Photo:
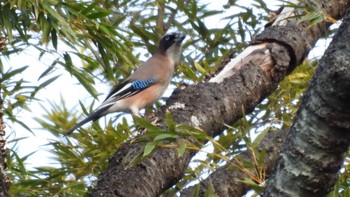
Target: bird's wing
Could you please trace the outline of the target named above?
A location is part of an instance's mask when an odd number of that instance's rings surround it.
[[[107,107],[109,107],[114,104],[114,102],[125,98],[130,97],[140,92],[154,84],[156,82],[156,78],[154,77],[150,77],[149,79],[145,80],[127,80],[118,85],[114,88],[111,91],[103,102],[99,108],[99,109]]]
[[[149,87],[155,83],[156,79],[155,77],[152,77],[146,80],[127,80],[125,81],[113,88],[101,105],[96,109],[87,117],[72,128],[71,129],[67,131],[65,135],[69,135],[70,134],[76,129],[80,127],[86,123],[90,121],[94,121],[105,115],[107,111],[111,106],[115,104],[116,101],[129,97],[138,93]]]

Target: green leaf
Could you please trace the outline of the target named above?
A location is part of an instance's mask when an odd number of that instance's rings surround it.
[[[169,132],[170,132],[174,133],[175,131],[176,124],[172,119],[172,117],[169,111],[168,112],[167,110],[166,115],[165,121]]]
[[[258,158],[257,158],[259,166],[260,167],[261,167],[265,166],[265,162],[264,159],[266,155],[266,149],[262,149],[264,150],[259,151],[261,152],[257,151],[256,150],[256,154]]]
[[[63,54],[63,57],[65,61],[65,64],[62,65],[66,68],[67,72],[68,70],[71,74],[73,71],[73,65],[72,60],[69,54],[67,52]]]
[[[0,72],[1,74],[5,71],[4,70],[3,64],[1,58],[0,61]]]
[[[102,18],[107,16],[111,13],[110,12],[104,11],[99,11],[101,12],[97,12],[87,15],[88,18],[93,19]]]
[[[253,147],[257,147],[259,145],[266,135],[267,134],[269,133],[270,129],[269,127],[268,129],[266,129],[258,134],[254,140],[253,144],[252,142]]]
[[[135,125],[141,126],[143,128],[147,129],[148,132],[155,133],[164,133],[164,131],[158,127],[154,125],[146,120],[142,118],[134,116],[134,121]]]
[[[184,66],[180,65],[178,68],[180,72],[184,74],[185,76],[193,81],[200,81],[200,80],[197,76],[195,72],[189,67],[188,66]]]
[[[97,4],[98,6],[98,1],[95,1],[93,2],[85,8],[80,11],[82,15],[86,15],[86,14],[91,12],[95,7],[96,9]]]
[[[176,139],[178,136],[174,134],[170,134],[166,133],[165,134],[157,135],[154,139],[154,141],[158,141],[166,139]]]
[[[61,76],[59,75],[54,77],[53,77],[40,84],[37,88],[40,89],[44,88],[53,82]]]
[[[251,180],[252,179],[246,178],[242,179],[244,180],[239,180],[237,181],[242,182],[246,184],[257,193],[260,194],[263,190],[264,188]]]
[[[55,29],[53,28],[51,31],[51,40],[54,48],[57,50],[57,33]]]
[[[321,17],[323,20],[323,17],[321,11],[312,11],[314,12],[310,12],[303,16],[301,18],[298,22],[298,23],[307,22],[311,22],[311,21]]]
[[[35,135],[34,132],[29,128],[31,127],[29,127],[24,123],[18,119],[14,119],[13,121],[17,123],[27,130],[28,131],[34,135]]]
[[[350,188],[349,187],[345,189],[343,197],[344,196],[345,196],[349,197],[350,195]]]
[[[94,87],[93,88],[94,81],[95,80],[85,73],[87,72],[83,73],[79,72],[73,65],[72,60],[69,54],[65,52],[64,57],[65,62],[66,63],[62,64],[66,69],[68,71],[75,77],[78,79],[78,80],[91,95],[95,98],[97,97],[98,93]]]
[[[48,74],[50,73],[50,72],[55,66],[59,61],[58,62],[59,58],[58,58],[48,67],[50,68],[48,68],[39,76],[38,80],[39,80],[44,77]]]
[[[183,157],[181,156],[185,153],[186,149],[186,144],[183,140],[179,140],[178,142],[178,146],[179,144],[177,151],[178,149],[178,157]]]
[[[197,70],[198,71],[202,74],[206,75],[207,73],[207,72],[199,63],[195,62],[194,61],[194,65]]]
[[[201,184],[197,184],[195,187],[192,197],[199,197],[200,190]]]
[[[208,30],[204,23],[201,21],[203,19],[199,19],[197,18],[198,27],[200,31],[199,31],[202,37],[205,38],[209,39],[208,36]]]
[[[52,27],[50,22],[48,20],[44,20],[43,19],[42,24],[43,22],[42,27],[43,25],[42,30],[43,28],[42,32],[41,43],[48,43],[49,39],[50,41],[49,36],[50,32]]]
[[[204,194],[204,197],[215,197],[216,195],[214,191],[213,186],[210,184],[206,190]]]
[[[18,74],[20,74],[30,66],[23,66],[23,67],[16,69],[11,71],[11,70],[4,74],[2,77],[1,81],[5,81],[9,79]]]
[[[194,17],[197,15],[197,9],[198,11],[197,3],[194,1],[192,1],[191,10],[191,16]]]
[[[12,143],[16,143],[22,140],[29,138],[30,137],[19,137],[21,138],[16,138],[8,141],[7,143],[9,144]]]
[[[145,157],[149,155],[153,152],[155,148],[155,144],[152,142],[148,142],[145,147],[144,150],[143,157]]]
[[[34,91],[31,92],[31,98],[34,98],[37,93],[38,92],[42,89],[44,88],[56,80],[59,76],[54,76],[56,77],[53,77],[45,81],[39,85],[40,86],[35,87]]]
[[[14,156],[15,157],[17,162],[17,166],[16,167],[19,172],[24,175],[27,174],[27,171],[25,167],[24,162],[25,160],[19,157],[19,156],[15,151],[11,150],[13,152],[11,152]]]

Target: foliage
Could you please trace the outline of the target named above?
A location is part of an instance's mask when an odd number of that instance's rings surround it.
[[[249,7],[240,5],[235,1],[230,1],[222,8],[214,11],[209,4],[193,0],[186,1],[166,0],[141,1],[133,0],[114,1],[104,0],[81,1],[63,0],[36,1],[0,0],[0,36],[6,40],[6,48],[0,55],[9,59],[30,47],[39,52],[39,61],[45,54],[53,54],[56,58],[51,62],[44,62],[47,66],[34,85],[22,77],[21,73],[31,66],[9,68],[0,63],[1,87],[0,99],[4,101],[4,111],[8,120],[21,125],[29,131],[34,132],[17,115],[23,110],[30,110],[30,104],[38,101],[37,94],[60,77],[57,70],[62,69],[74,77],[93,97],[97,97],[96,83],[105,83],[111,86],[118,83],[132,71],[146,53],[145,47],[150,54],[156,50],[155,45],[166,31],[180,30],[190,36],[184,45],[184,60],[179,66],[173,83],[196,83],[204,81],[218,70],[227,56],[238,53],[244,49],[253,36],[259,32],[268,19],[268,7],[262,0],[254,0]],[[244,150],[250,150],[256,154],[256,163],[252,164],[245,162],[241,169],[258,166],[256,174],[248,176],[244,181],[258,190],[264,177],[262,160],[265,154],[256,152],[256,147],[260,138],[253,140],[251,134],[289,127],[299,105],[299,98],[305,90],[318,60],[307,60],[280,84],[279,88],[267,99],[257,106],[255,111],[233,125],[227,125],[226,131],[214,140],[197,130],[183,125],[175,125],[168,113],[167,124],[170,129],[167,134],[142,119],[135,119],[135,126],[125,118],[117,121],[105,119],[105,126],[100,125],[101,121],[93,123],[91,127],[79,129],[79,134],[73,133],[71,137],[60,137],[64,132],[73,125],[82,115],[66,108],[66,100],[71,98],[62,98],[60,103],[50,102],[50,109],[45,108],[45,115],[35,119],[45,131],[49,132],[58,138],[48,142],[46,146],[53,154],[53,165],[37,167],[33,169],[27,168],[26,160],[36,152],[20,157],[17,153],[21,137],[8,143],[12,145],[8,160],[9,174],[12,180],[11,192],[12,196],[83,196],[93,185],[97,175],[106,168],[109,157],[124,142],[132,137],[139,126],[146,128],[150,131],[144,138],[135,140],[145,141],[146,145],[139,159],[149,156],[156,148],[167,146],[177,149],[180,157],[186,149],[200,150],[205,156],[193,160],[182,180],[174,187],[165,192],[163,196],[173,196],[180,189],[204,175],[211,172]],[[349,165],[345,165],[336,190],[349,194]],[[190,135],[195,135],[199,142],[209,141],[202,150],[198,144],[191,143],[181,138]],[[81,103],[79,110],[87,114],[95,108],[94,103]],[[210,25],[206,22],[214,18],[221,18],[221,26]],[[319,21],[323,15],[310,15],[304,18]],[[208,197],[214,191],[207,190]]]

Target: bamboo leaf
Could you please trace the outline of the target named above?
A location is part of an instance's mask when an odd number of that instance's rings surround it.
[[[59,63],[59,58],[57,58],[43,73],[39,76],[38,80],[39,80],[44,77],[51,72],[57,63]]]
[[[157,135],[154,139],[154,141],[158,141],[166,139],[175,139],[179,136],[173,134],[165,133],[166,134]]]
[[[266,129],[258,134],[254,140],[252,144],[254,146],[252,147],[257,147],[261,142],[270,130],[270,128],[269,128],[267,129]]]
[[[179,144],[177,151],[178,149],[178,157],[183,157],[181,156],[185,153],[186,149],[186,144],[183,140],[179,140],[178,142],[178,146]]]
[[[102,18],[107,16],[110,15],[110,12],[104,11],[99,11],[101,12],[97,12],[87,15],[88,18],[93,19]]]
[[[52,29],[51,32],[51,38],[52,44],[57,51],[57,33],[55,29]]]
[[[155,144],[152,142],[148,142],[145,147],[144,150],[143,157],[149,156],[154,150],[155,148]]]
[[[158,127],[149,122],[142,118],[138,117],[135,116],[134,119],[135,125],[141,126],[143,128],[147,129],[148,132],[153,133],[164,133],[164,131]]]
[[[5,81],[11,78],[16,75],[21,73],[29,67],[27,66],[23,66],[23,67],[16,69],[11,71],[11,70],[4,74],[2,77],[1,81]]]

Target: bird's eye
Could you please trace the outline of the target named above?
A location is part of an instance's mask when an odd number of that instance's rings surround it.
[[[165,39],[168,41],[170,39],[169,35],[168,37],[167,35]]]

